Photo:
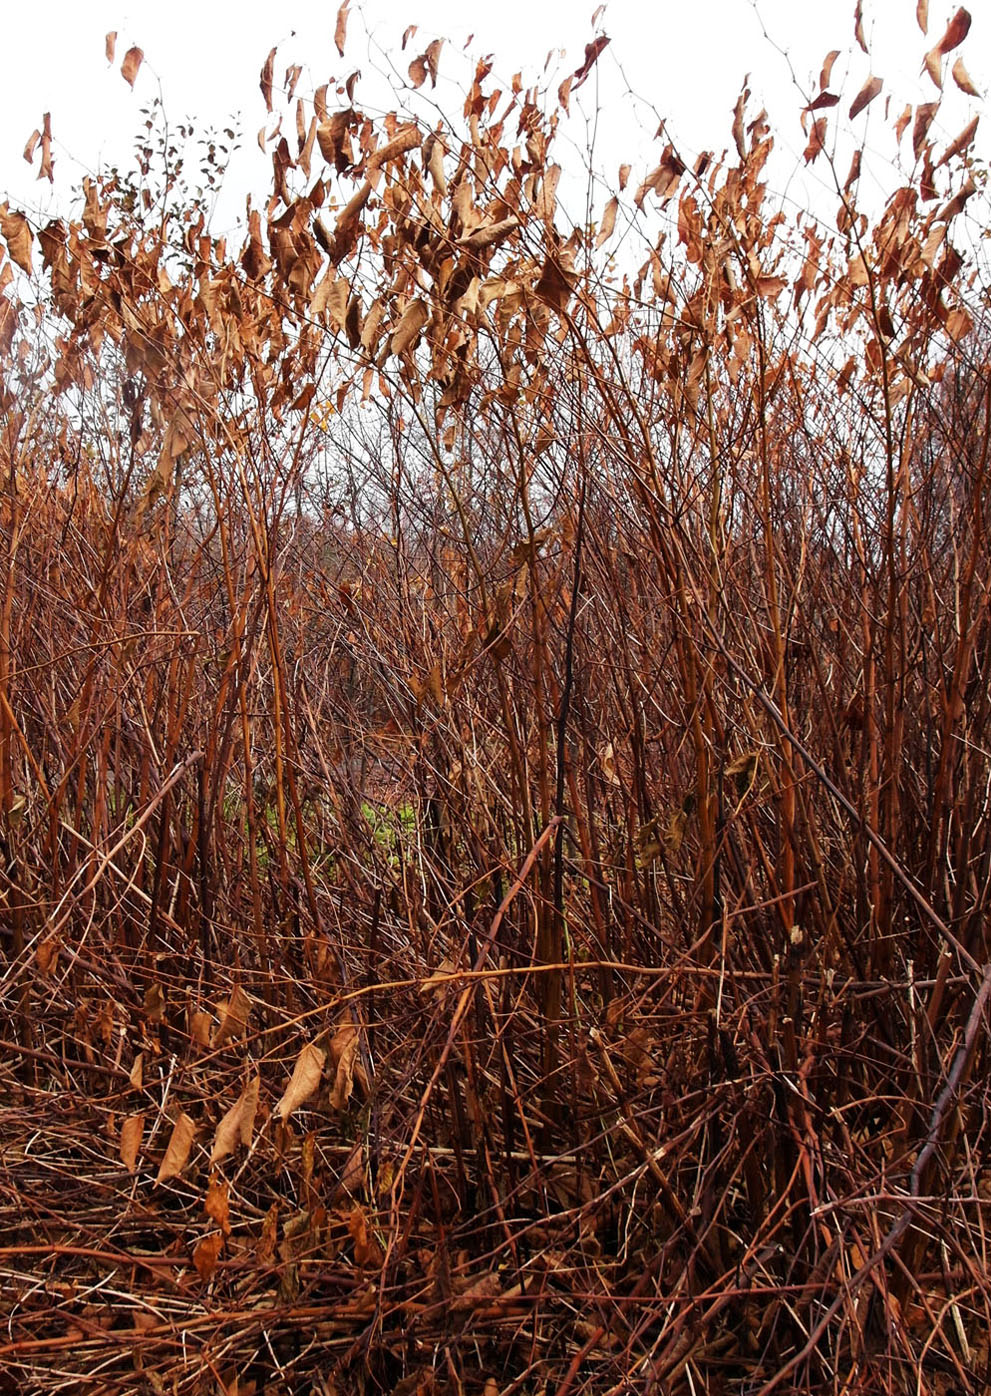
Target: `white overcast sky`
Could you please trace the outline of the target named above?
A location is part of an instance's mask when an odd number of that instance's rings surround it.
[[[392,55],[402,75],[410,59],[431,37],[446,37],[436,100],[455,113],[464,70],[457,55],[471,33],[473,55],[492,53],[504,81],[521,69],[525,79],[539,79],[551,50],[559,78],[577,66],[592,35],[593,0],[485,0],[471,5],[439,0],[353,0],[346,60],[339,59],[332,43],[337,0],[285,0],[263,5],[247,0],[237,6],[212,0],[135,0],[129,3],[51,1],[10,7],[4,21],[4,79],[0,89],[0,195],[35,216],[61,206],[83,175],[109,163],[127,164],[141,105],[161,91],[171,121],[193,116],[199,128],[224,125],[239,112],[245,148],[228,181],[237,197],[223,213],[231,226],[250,186],[264,196],[265,173],[255,138],[266,117],[257,79],[267,51],[277,44],[276,81],[293,60],[305,65],[298,95],[362,68],[355,104],[381,105],[386,99],[376,71]],[[605,172],[629,158],[636,170],[656,162],[656,119],[662,116],[683,155],[728,145],[734,100],[747,73],[757,109],[767,106],[779,143],[772,180],[800,200],[821,172],[801,170],[800,98],[789,77],[789,64],[807,92],[816,92],[822,59],[830,49],[840,49],[831,87],[842,92],[841,116],[870,71],[884,80],[884,92],[856,124],[880,159],[895,154],[890,123],[906,102],[932,101],[937,91],[919,69],[925,49],[939,40],[957,0],[930,0],[928,41],[917,26],[915,0],[863,0],[863,20],[872,58],[865,57],[854,42],[853,0],[610,0],[597,26],[613,40],[580,97],[586,116],[600,103],[596,165]],[[959,52],[983,94],[991,83],[991,0],[970,0],[973,28]],[[936,130],[953,138],[973,113],[984,111],[981,152],[991,149],[991,112],[956,89],[947,70],[944,103]],[[52,116],[56,184],[53,192],[21,158],[26,139],[47,110]],[[140,45],[147,56],[132,93],[119,74],[120,58],[131,43]],[[104,55],[104,34],[117,30],[117,66],[109,68]],[[420,29],[405,55],[399,53],[403,29],[414,22]],[[581,145],[585,127],[579,115],[568,133]],[[884,121],[884,97],[892,95],[889,121]]]

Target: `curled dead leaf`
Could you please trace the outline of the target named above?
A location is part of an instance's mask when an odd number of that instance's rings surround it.
[[[678,853],[681,847],[688,822],[688,815],[684,809],[678,809],[671,813],[666,826],[664,836],[664,842],[667,848],[674,854]]]
[[[854,34],[857,42],[862,51],[866,54],[869,52],[863,29],[863,0],[857,0],[854,15]]]
[[[194,1249],[193,1258],[193,1264],[202,1281],[206,1282],[211,1279],[216,1269],[220,1254],[224,1246],[224,1236],[218,1232],[210,1235],[200,1240]]]
[[[460,245],[467,247],[473,250],[480,250],[497,245],[514,230],[520,226],[519,220],[514,214],[505,219],[476,229],[459,240]]]
[[[600,765],[604,776],[608,783],[617,786],[621,783],[618,774],[613,743],[609,741],[603,748],[599,754]]]
[[[618,208],[618,199],[614,195],[608,202],[604,210],[598,233],[596,238],[595,247],[600,247],[612,236],[615,226]]]
[[[938,48],[933,48],[924,55],[923,64],[923,70],[927,72],[931,80],[938,89],[942,91],[942,56]]]
[[[853,101],[849,113],[850,119],[854,119],[858,115],[875,99],[882,89],[883,81],[875,76],[871,75],[864,84]]]
[[[270,114],[273,110],[272,95],[274,64],[276,49],[273,47],[268,55],[261,71],[259,85],[266,105],[266,109]]]
[[[347,25],[350,0],[344,0],[337,11],[334,40],[339,56],[344,57],[347,32]]]
[[[563,268],[556,258],[548,256],[541,275],[534,289],[537,296],[556,311],[559,315],[564,316],[573,288],[573,276]]]
[[[973,141],[979,122],[979,117],[975,116],[952,143],[948,147],[939,161],[937,167],[950,161],[970,147]]]
[[[611,41],[609,37],[600,34],[590,43],[586,44],[584,60],[575,71],[574,75],[573,91],[584,83],[595,64],[598,58]]]
[[[126,53],[121,68],[121,74],[132,89],[138,72],[142,63],[144,56],[143,50],[137,46],[132,46]]]
[[[921,156],[928,132],[938,110],[938,102],[918,104],[915,110],[915,119],[912,136],[914,154],[917,159]]]
[[[829,85],[831,78],[832,70],[836,60],[839,56],[840,51],[834,49],[828,53],[825,59],[821,70],[819,84],[821,89],[826,89]]]
[[[359,1142],[352,1150],[344,1166],[339,1179],[341,1187],[354,1197],[364,1187],[366,1180],[366,1169],[363,1145]]]
[[[367,172],[371,172],[396,159],[404,153],[419,146],[421,142],[421,132],[414,122],[402,128],[393,138],[373,152],[368,158],[366,165]]]
[[[137,1157],[142,1139],[145,1117],[144,1112],[129,1116],[125,1119],[121,1127],[119,1150],[119,1156],[126,1169],[131,1173],[135,1171]]]
[[[425,302],[418,298],[407,306],[393,332],[390,341],[390,349],[392,353],[403,354],[414,346],[429,318],[429,311]]]
[[[376,1269],[381,1265],[383,1257],[382,1249],[369,1227],[367,1215],[360,1206],[354,1206],[349,1218],[348,1229],[354,1244],[354,1254],[355,1262],[359,1267]]]
[[[356,1082],[364,1096],[368,1096],[369,1082],[359,1054],[360,1043],[358,1030],[354,1023],[345,1020],[338,1028],[330,1044],[329,1053],[335,1076],[329,1099],[331,1107],[341,1112],[346,1109]]]
[[[812,124],[807,145],[803,153],[803,159],[806,164],[813,163],[824,148],[827,129],[827,118],[823,117],[815,120]]]
[[[971,26],[972,18],[970,14],[964,7],[960,7],[953,16],[935,50],[942,56],[956,48],[966,38]]]
[[[49,936],[39,942],[35,951],[35,959],[41,974],[46,976],[53,972],[54,968],[57,963],[60,949],[60,942],[58,936]]]
[[[735,794],[738,800],[742,800],[753,787],[758,769],[759,753],[755,751],[748,751],[739,756],[725,766],[724,775],[733,781],[735,788]]]
[[[276,1115],[284,1121],[318,1089],[326,1059],[326,1053],[312,1043],[304,1046],[296,1061],[290,1081],[275,1108]]]
[[[233,1037],[242,1037],[246,1030],[251,1010],[251,1001],[239,984],[234,990],[229,1000],[222,1000],[218,1005],[218,1026],[214,1036],[213,1046],[220,1046]]]
[[[237,1100],[220,1121],[215,1132],[210,1159],[212,1164],[226,1157],[240,1144],[250,1147],[259,1098],[260,1078],[256,1073],[246,1085]]]
[[[429,44],[424,55],[431,80],[431,86],[436,87],[439,71],[439,57],[444,43],[444,39],[436,39]]]
[[[161,985],[156,981],[148,985],[143,997],[143,1006],[150,1023],[159,1023],[163,1021],[166,1004],[166,998]]]
[[[32,273],[32,236],[30,226],[22,213],[9,211],[6,203],[0,206],[0,230],[6,243],[11,258],[27,275]]]
[[[229,1204],[229,1183],[215,1176],[210,1182],[204,1202],[204,1212],[217,1223],[224,1235],[228,1235],[230,1231]]]
[[[187,1163],[196,1131],[195,1121],[183,1111],[175,1122],[165,1154],[156,1177],[156,1185],[179,1175]]]
[[[952,67],[952,76],[957,87],[968,95],[975,97],[980,97],[981,93],[972,80],[962,58],[957,58]]]
[[[203,1011],[196,1011],[191,1014],[189,1030],[190,1039],[196,1045],[202,1047],[209,1047],[211,1042],[211,1015]]]

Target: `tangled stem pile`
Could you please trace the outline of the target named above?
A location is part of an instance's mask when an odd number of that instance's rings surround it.
[[[859,208],[860,153],[848,177],[829,168],[830,75],[810,98],[805,161],[837,183],[833,229],[772,202],[765,185],[772,133],[740,98],[729,156],[690,159],[667,143],[642,180],[623,170],[589,225],[569,223],[559,203],[553,137],[605,47],[600,39],[551,101],[478,65],[457,118],[365,114],[350,85],[299,99],[297,137],[273,137],[273,190],[237,250],[212,234],[200,203],[114,175],[87,182],[80,214],[40,226],[4,205],[0,228],[15,273],[1,299],[0,805],[3,987],[0,1053],[0,1384],[21,1392],[707,1393],[977,1391],[989,1382],[987,1021],[991,847],[989,360],[972,127],[938,141],[935,102],[899,118],[911,171],[874,218]],[[414,93],[438,73],[435,43],[409,65]],[[854,103],[853,130],[877,93],[871,78]],[[939,74],[961,24],[926,59]]]

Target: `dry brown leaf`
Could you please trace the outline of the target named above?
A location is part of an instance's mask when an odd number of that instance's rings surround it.
[[[359,1042],[357,1029],[352,1023],[345,1023],[339,1027],[330,1045],[331,1060],[335,1065],[335,1079],[330,1094],[330,1106],[336,1110],[344,1111],[347,1107],[352,1093]]]
[[[251,1010],[251,1001],[239,984],[234,990],[229,1000],[222,1000],[218,1005],[218,1025],[214,1038],[213,1046],[220,1046],[233,1037],[242,1037],[246,1030]]]
[[[746,153],[744,126],[744,114],[746,102],[750,91],[745,87],[738,96],[734,109],[734,114],[732,126],[732,132],[737,152],[741,161],[745,161]]]
[[[335,254],[337,244],[350,231],[373,191],[370,181],[365,180],[339,215],[335,230]]]
[[[38,943],[35,953],[35,958],[40,972],[46,976],[52,972],[57,963],[60,949],[60,942],[57,936],[49,936]]]
[[[595,247],[600,247],[612,236],[615,226],[618,208],[618,199],[614,195],[608,202],[604,210],[599,230],[596,239]]]
[[[421,134],[415,123],[410,123],[402,128],[393,138],[370,155],[366,163],[366,168],[369,173],[395,159],[407,151],[419,146],[421,142]]]
[[[958,307],[948,314],[945,326],[945,330],[948,336],[955,341],[960,341],[972,332],[974,324],[973,319],[965,309]]]
[[[283,1095],[275,1107],[275,1114],[284,1121],[318,1089],[326,1058],[326,1053],[312,1043],[304,1046],[297,1058],[291,1078]]]
[[[108,64],[113,64],[115,57],[117,35],[117,31],[109,31],[105,37],[105,54]]]
[[[344,0],[337,11],[334,39],[335,45],[340,56],[344,56],[347,32],[347,25],[350,0]]]
[[[677,809],[670,814],[664,833],[664,842],[666,846],[673,854],[677,854],[681,848],[689,817],[684,809]]]
[[[586,44],[584,60],[575,72],[573,88],[576,89],[584,83],[596,62],[598,58],[611,41],[609,37],[600,35],[590,43]]]
[[[929,129],[938,109],[938,102],[921,104],[915,108],[916,113],[912,136],[914,153],[916,158],[920,158]]]
[[[536,295],[555,310],[561,317],[565,314],[568,302],[572,293],[572,278],[562,267],[556,258],[548,257],[546,261],[541,275],[534,288]]]
[[[119,1152],[120,1159],[129,1172],[134,1172],[142,1138],[145,1118],[144,1112],[127,1117],[121,1126]]]
[[[942,58],[938,48],[933,48],[924,55],[923,67],[938,90],[942,90]]]
[[[855,289],[865,286],[869,283],[869,271],[863,255],[859,253],[850,258],[847,273],[847,280],[850,286]]]
[[[864,84],[853,101],[849,113],[850,119],[854,119],[875,99],[882,89],[883,81],[875,76],[871,75]]]
[[[740,801],[749,793],[755,782],[759,761],[759,753],[755,751],[748,751],[740,755],[726,765],[724,775],[733,780],[737,797]]]
[[[497,245],[520,226],[519,220],[514,214],[496,223],[481,227],[459,240],[460,245],[469,248],[474,251],[482,250]]]
[[[952,67],[952,76],[957,87],[968,95],[975,97],[980,97],[981,93],[972,80],[962,58],[957,58]]]
[[[364,1187],[366,1179],[366,1172],[363,1145],[359,1142],[352,1150],[340,1175],[339,1181],[341,1187],[354,1197]]]
[[[959,214],[976,191],[977,187],[972,176],[968,176],[965,183],[940,211],[938,217],[943,220],[948,222]]]
[[[953,142],[949,145],[938,163],[938,166],[948,162],[967,149],[972,144],[979,122],[979,117],[975,116]]]
[[[138,72],[144,57],[143,50],[137,46],[132,46],[126,52],[121,68],[121,74],[132,89]]]
[[[610,784],[618,786],[620,782],[616,764],[614,747],[612,741],[606,743],[599,755],[600,764],[606,780]]]
[[[42,140],[42,159],[37,179],[48,178],[50,182],[54,183],[51,143],[52,138],[50,113],[45,113],[43,117]]]
[[[156,1185],[179,1175],[187,1163],[196,1131],[196,1124],[188,1114],[182,1111],[176,1121],[163,1159],[156,1178]]]
[[[272,95],[274,64],[276,49],[273,47],[269,53],[261,71],[259,85],[266,105],[266,109],[270,114],[273,110]]]
[[[32,268],[32,238],[30,226],[22,213],[9,211],[6,203],[0,206],[0,228],[12,260],[26,273],[31,274]]]
[[[224,1245],[224,1236],[219,1233],[214,1233],[199,1241],[194,1251],[193,1262],[199,1276],[205,1283],[211,1279],[215,1271],[219,1257]]]
[[[426,80],[427,74],[426,54],[421,54],[411,61],[408,68],[408,74],[411,84],[416,88],[421,87]]]
[[[854,32],[857,43],[866,55],[868,52],[868,48],[864,34],[862,20],[862,11],[863,5],[862,0],[857,0],[854,16]]]
[[[391,353],[402,354],[414,346],[429,318],[428,307],[423,300],[418,299],[408,305],[392,334],[390,345]]]
[[[189,1034],[191,1041],[199,1047],[209,1047],[211,1040],[211,1015],[203,1011],[198,1011],[191,1014]]]
[[[150,1023],[159,1023],[163,1021],[166,1004],[165,994],[160,983],[155,981],[148,985],[143,997],[143,1006]]]
[[[972,21],[970,13],[964,8],[960,6],[950,21],[945,32],[936,47],[940,55],[944,55],[956,48],[966,38],[971,26]]]
[[[923,34],[927,34],[928,30],[928,0],[916,0],[916,14],[917,22]]]
[[[229,1215],[229,1183],[215,1176],[210,1181],[204,1203],[204,1211],[211,1219],[215,1221],[225,1235],[229,1234],[231,1229]]]
[[[238,1143],[250,1147],[258,1104],[261,1078],[256,1074],[245,1086],[237,1100],[220,1121],[215,1132],[211,1153],[211,1165],[232,1153]]]
[[[823,63],[821,71],[819,84],[821,89],[826,89],[829,85],[831,78],[832,70],[836,60],[839,56],[840,50],[832,50],[827,55]]]
[[[381,333],[381,329],[384,317],[384,309],[381,300],[376,300],[371,307],[363,322],[360,339],[361,346],[369,356],[373,353]]]
[[[354,1243],[354,1253],[355,1263],[362,1268],[377,1268],[382,1264],[383,1255],[380,1245],[369,1228],[366,1214],[360,1206],[355,1206],[350,1214],[348,1228]]]
[[[827,118],[823,117],[815,120],[812,124],[807,145],[803,154],[803,159],[806,164],[812,163],[824,149],[827,129]]]
[[[436,39],[429,44],[424,55],[431,80],[431,87],[436,88],[439,71],[439,57],[444,43],[444,39]]]
[[[141,1089],[143,1084],[143,1062],[144,1056],[143,1052],[139,1052],[135,1058],[129,1076],[129,1083],[135,1089]]]

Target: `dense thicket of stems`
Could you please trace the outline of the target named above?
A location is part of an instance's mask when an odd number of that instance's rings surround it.
[[[932,112],[909,113],[915,166],[873,220],[841,172],[832,231],[766,194],[767,122],[738,107],[731,158],[689,161],[668,145],[639,190],[617,188],[594,226],[569,226],[556,201],[555,110],[521,87],[499,96],[481,63],[460,117],[428,127],[409,113],[377,121],[323,90],[300,106],[298,150],[277,142],[272,196],[235,255],[175,192],[171,220],[116,176],[88,183],[81,216],[39,228],[7,208],[1,230],[18,274],[3,303],[0,546],[0,803],[3,984],[0,1267],[9,1301],[0,1364],[21,1391],[314,1391],[589,1392],[966,1391],[989,1382],[987,1019],[991,869],[989,354],[972,128],[948,149],[930,139]],[[814,115],[806,158],[827,167],[825,117]],[[439,59],[433,47],[409,71],[422,84]]]

